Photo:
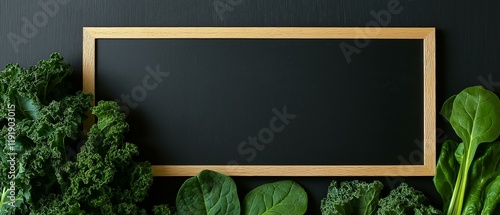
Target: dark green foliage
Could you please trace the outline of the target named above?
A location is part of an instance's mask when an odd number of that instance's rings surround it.
[[[243,203],[243,214],[248,215],[277,214],[300,215],[304,214],[307,210],[308,200],[307,194],[301,186],[295,182],[290,180],[281,181],[265,184],[258,187],[249,192],[245,197]]]
[[[93,99],[92,95],[79,92],[73,95],[68,95],[69,85],[66,79],[71,73],[71,69],[56,52],[49,60],[40,61],[38,66],[32,66],[27,70],[12,64],[7,65],[5,70],[0,72],[0,124],[2,128],[0,132],[0,190],[5,198],[11,182],[8,178],[10,153],[15,152],[15,182],[16,194],[15,207],[8,206],[10,199],[2,198],[0,202],[0,214],[146,214],[137,204],[145,199],[152,181],[152,168],[148,162],[136,162],[132,159],[139,153],[135,144],[125,142],[123,134],[129,129],[124,114],[119,112],[119,106],[114,102],[101,102],[91,109],[99,122],[84,135],[82,126],[86,111],[90,108],[90,103]],[[15,133],[15,149],[9,146],[8,114],[9,104],[15,105]],[[68,153],[67,148],[75,149],[79,142],[85,142],[77,156]]]
[[[245,197],[242,206],[238,197],[236,185],[231,177],[225,175],[211,170],[203,170],[196,176],[190,178],[185,181],[179,190],[176,200],[177,213],[180,215],[184,214],[189,215],[237,215],[241,214],[248,215],[272,215],[276,214],[283,215],[302,215],[306,212],[308,200],[307,194],[303,188],[295,182],[287,180],[264,184],[250,191]],[[157,208],[158,211],[163,208]]]
[[[466,88],[456,96],[450,97],[444,104],[440,113],[447,119],[461,140],[460,144],[451,140],[446,141],[443,145],[436,169],[436,174],[434,178],[434,183],[443,200],[444,206],[443,211],[449,215],[462,214],[472,215],[479,214],[487,215],[500,213],[500,209],[496,209],[500,201],[500,142],[492,142],[500,136],[500,99],[492,92],[487,90],[480,86]]]
[[[383,188],[382,182],[376,181],[372,183],[368,183],[356,180],[352,181],[342,182],[339,187],[337,181],[332,181],[328,189],[327,197],[321,201],[321,208],[322,214],[327,215],[358,214],[375,214],[377,207],[380,193]]]
[[[125,142],[123,135],[128,129],[124,114],[119,112],[119,106],[114,102],[99,102],[98,106],[92,108],[93,115],[97,115],[98,123],[92,127],[88,134],[88,139],[78,154],[76,161],[69,161],[62,166],[64,176],[62,181],[59,181],[63,190],[62,199],[69,205],[80,204],[80,208],[88,213],[101,214],[145,214],[145,211],[137,207],[136,203],[141,202],[147,195],[149,188],[152,183],[152,170],[148,162],[140,163],[133,162],[133,157],[139,154],[137,148],[134,144]]]
[[[446,140],[442,146],[435,175],[433,179],[435,186],[443,201],[443,212],[446,213],[450,204],[458,173],[460,168],[454,153],[456,152],[459,144],[452,140]]]
[[[176,200],[177,213],[180,215],[216,215],[223,214],[240,215],[240,202],[237,193],[236,185],[230,177],[214,171],[208,170],[203,170],[196,176],[190,178],[185,181],[179,190]]]
[[[80,93],[74,95],[64,96],[67,92],[69,85],[63,81],[71,72],[69,65],[65,63],[59,54],[53,54],[49,60],[39,62],[39,66],[32,66],[28,70],[12,64],[7,65],[5,70],[0,72],[0,89],[2,97],[0,99],[0,123],[2,127],[0,131],[0,159],[0,186],[4,189],[9,188],[11,182],[15,183],[17,197],[15,207],[17,213],[27,213],[47,194],[53,192],[61,192],[57,181],[62,179],[62,165],[68,160],[66,154],[66,146],[77,143],[81,138],[82,124],[84,117],[84,112],[90,107],[91,95]],[[8,140],[9,131],[8,122],[12,122],[15,118],[15,145],[9,147]],[[16,176],[13,181],[9,180],[9,172],[10,165],[8,161],[11,157],[15,158]],[[0,214],[9,214],[15,208],[3,204]],[[16,115],[9,120],[8,112],[11,105],[16,106],[12,112]],[[1,203],[5,204],[11,201],[7,199]],[[13,157],[7,153],[17,153]]]
[[[387,197],[380,199],[380,193],[383,188],[382,182],[376,181],[372,183],[368,183],[355,180],[354,181],[342,182],[339,187],[337,181],[332,181],[328,190],[327,197],[322,200],[321,205],[321,210],[323,215],[403,215],[407,214],[424,215],[433,215],[442,213],[431,206],[430,206],[427,198],[419,191],[409,186],[405,183],[400,184],[398,188],[392,191]]]
[[[176,213],[172,212],[176,210],[174,209],[168,205],[164,204],[162,205],[158,205],[153,207],[153,215],[173,215]]]
[[[379,204],[380,207],[377,212],[377,215],[403,215],[407,214],[424,215],[437,215],[442,213],[429,205],[429,200],[419,191],[409,186],[405,183],[401,183],[396,189],[391,191],[387,197],[380,199]]]

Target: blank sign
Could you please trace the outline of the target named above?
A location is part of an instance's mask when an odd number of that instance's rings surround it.
[[[435,166],[435,94],[434,29],[429,28],[271,28],[84,28],[84,91],[94,93],[96,100],[113,100],[118,102],[126,114],[130,129],[126,140],[138,145],[142,159],[148,160],[153,164],[155,176],[192,176],[204,169],[211,169],[235,176],[410,176],[433,175]],[[86,123],[87,127],[93,123],[93,118]]]

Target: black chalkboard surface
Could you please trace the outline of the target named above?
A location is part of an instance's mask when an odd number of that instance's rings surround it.
[[[155,38],[151,32],[135,38],[134,33],[118,32],[112,36],[95,36],[102,28],[89,28],[87,32],[94,30],[93,43],[93,89],[97,100],[116,100],[126,114],[130,129],[127,139],[139,146],[141,157],[153,163],[156,175],[194,175],[199,169],[212,168],[233,175],[424,175],[433,174],[435,152],[432,123],[427,126],[425,119],[435,120],[432,102],[433,92],[429,68],[433,68],[433,61],[429,62],[428,38],[413,38],[409,36],[394,39],[384,28],[362,40],[357,39],[360,30],[351,29],[353,37],[337,37],[331,31],[328,38],[312,38],[287,34],[281,38],[270,36],[277,31],[270,31],[262,36],[254,36],[246,29],[240,29],[241,36],[209,36],[200,32],[188,36],[171,36],[172,28],[158,28],[168,36]],[[182,34],[191,31],[183,29]]]

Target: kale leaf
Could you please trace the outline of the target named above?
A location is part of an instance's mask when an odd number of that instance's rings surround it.
[[[64,199],[64,204],[68,213],[72,205],[79,205],[80,210],[84,211],[88,214],[146,214],[145,210],[138,207],[137,203],[142,202],[147,195],[153,179],[151,165],[147,162],[133,162],[133,157],[139,154],[136,145],[124,141],[124,134],[128,129],[128,125],[125,121],[125,115],[119,112],[119,106],[114,102],[101,102],[92,109],[93,114],[97,116],[98,123],[92,127],[88,133],[88,139],[81,149],[75,161],[69,161],[62,165],[61,176],[58,181],[62,191],[60,199]]]
[[[388,196],[380,199],[380,194],[383,188],[382,182],[376,181],[370,183],[355,180],[340,183],[338,187],[338,182],[332,181],[328,189],[327,197],[321,201],[321,210],[323,215],[403,215],[407,214],[424,215],[436,215],[442,213],[430,205],[427,198],[419,191],[409,186],[405,183],[401,183],[395,190],[392,190]]]
[[[136,145],[125,141],[124,134],[128,129],[124,114],[119,112],[119,106],[114,102],[101,102],[96,106],[91,108],[98,121],[86,135],[83,131],[83,122],[86,117],[85,113],[90,107],[93,96],[79,92],[70,95],[70,85],[67,79],[72,72],[71,68],[58,53],[53,53],[49,60],[43,60],[36,66],[25,69],[10,63],[0,74],[0,160],[0,214],[146,214],[146,210],[140,207],[139,203],[145,199],[153,179],[150,162],[136,162],[134,159],[139,153]],[[69,152],[82,142],[84,143],[80,150],[76,155]],[[15,199],[10,199],[11,187],[15,188]],[[162,210],[166,214],[171,209],[165,206]],[[10,181],[11,171],[16,176]]]
[[[392,190],[388,196],[380,200],[379,203],[380,208],[377,212],[377,215],[403,215],[407,214],[424,215],[434,215],[441,214],[441,212],[431,206],[428,199],[423,194],[423,193],[409,186],[405,183],[401,183],[396,189]]]
[[[0,91],[2,92],[0,112],[0,124],[2,128],[0,132],[0,156],[1,160],[0,167],[0,186],[4,192],[10,194],[11,190],[5,190],[15,187],[15,208],[7,203],[13,203],[11,199],[2,199],[0,214],[9,214],[13,212],[24,214],[31,210],[34,206],[46,193],[59,192],[61,188],[57,187],[57,179],[61,174],[61,165],[67,160],[66,153],[66,147],[77,142],[82,132],[81,125],[83,121],[85,112],[90,106],[92,95],[80,93],[63,96],[69,88],[69,84],[61,81],[72,73],[69,65],[65,63],[60,55],[56,53],[51,55],[51,59],[40,61],[38,66],[32,66],[27,70],[17,65],[11,64],[7,65],[5,70],[0,72]],[[10,181],[11,173],[8,173],[14,169],[15,178]],[[13,145],[9,140],[9,135],[14,141]],[[12,126],[8,126],[10,121]]]
[[[321,201],[321,210],[323,215],[361,214],[371,215],[375,214],[376,211],[380,193],[382,190],[383,186],[381,182],[377,181],[370,183],[355,180],[353,181],[341,182],[339,187],[337,181],[332,181],[328,189],[327,197]]]

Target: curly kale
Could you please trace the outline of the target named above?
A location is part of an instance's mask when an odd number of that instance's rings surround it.
[[[152,183],[152,168],[148,162],[135,162],[134,157],[139,154],[137,146],[124,140],[124,134],[128,129],[124,114],[119,112],[119,106],[114,102],[101,102],[91,109],[99,121],[85,135],[83,132],[83,123],[93,95],[83,93],[69,94],[70,84],[66,79],[71,73],[71,68],[58,53],[53,53],[49,60],[40,61],[38,65],[25,69],[10,63],[0,74],[0,123],[1,127],[0,134],[0,214],[146,214],[145,210],[137,205],[144,200]],[[76,156],[69,149],[73,149],[81,142],[85,142]],[[15,134],[9,134],[9,123],[15,119]],[[15,196],[11,196],[11,187],[15,187]],[[162,213],[167,214],[168,208],[164,208]],[[13,173],[16,177],[9,180]]]
[[[380,194],[383,187],[382,183],[378,181],[371,183],[356,181],[342,182],[339,187],[337,181],[332,181],[328,189],[327,197],[321,201],[321,210],[323,215],[384,215],[404,215],[408,214],[423,215],[435,215],[442,213],[431,206],[430,207],[428,200],[420,191],[416,190],[404,183],[403,183],[396,189],[391,191],[390,195],[384,198],[380,199]]]
[[[0,72],[0,90],[2,94],[0,112],[0,123],[3,127],[0,131],[0,156],[1,160],[0,167],[0,186],[4,191],[3,194],[9,193],[9,198],[12,190],[4,190],[15,187],[15,203],[11,199],[2,199],[0,214],[9,214],[13,212],[26,213],[32,208],[35,202],[39,201],[43,194],[53,192],[58,192],[57,179],[61,172],[61,166],[66,160],[66,146],[74,144],[81,135],[81,125],[83,121],[85,112],[90,106],[92,99],[91,95],[80,93],[73,95],[62,96],[69,84],[61,81],[71,73],[69,65],[65,63],[59,54],[53,54],[49,60],[39,62],[39,66],[32,66],[28,70],[12,64],[7,65],[5,70]],[[16,175],[14,179],[10,180],[12,175]],[[14,145],[10,141],[14,139]],[[8,126],[9,122],[14,124]]]
[[[430,205],[429,200],[425,197],[423,193],[409,186],[405,183],[401,183],[396,189],[391,191],[387,197],[383,198],[379,201],[380,208],[377,213],[379,215],[402,215],[406,214],[425,215],[434,215],[441,214],[441,212]]]
[[[119,112],[119,106],[114,102],[101,102],[97,106],[92,108],[93,114],[97,116],[98,123],[92,127],[88,133],[88,139],[78,155],[77,160],[66,163],[63,170],[67,176],[64,181],[60,182],[65,191],[62,196],[70,205],[78,203],[83,210],[97,214],[145,214],[145,211],[137,207],[137,203],[143,201],[147,194],[153,179],[151,165],[147,162],[138,163],[133,161],[133,157],[138,155],[138,150],[136,145],[124,141],[124,134],[128,129],[128,125],[125,121],[125,115]]]
[[[158,205],[153,207],[153,214],[156,215],[173,215],[177,213],[173,212],[176,210],[168,205],[164,204],[162,205]]]
[[[64,81],[72,72],[70,65],[64,62],[64,58],[59,53],[53,53],[49,60],[41,60],[37,66],[32,66],[28,69],[21,68],[18,64],[7,64],[5,70],[0,72],[0,95],[3,95],[0,99],[1,106],[0,111],[0,117],[5,125],[5,119],[7,116],[7,104],[14,104],[16,107],[16,118],[21,119],[27,118],[34,119],[41,115],[38,112],[42,106],[47,105],[54,100],[59,101],[68,95],[68,91],[70,87],[70,82]]]
[[[368,183],[355,180],[353,181],[345,182],[341,182],[339,187],[337,181],[332,181],[328,189],[327,197],[321,201],[321,208],[322,214],[327,215],[361,214],[373,214],[376,212],[379,195],[383,188],[382,182],[376,181],[372,183]]]

